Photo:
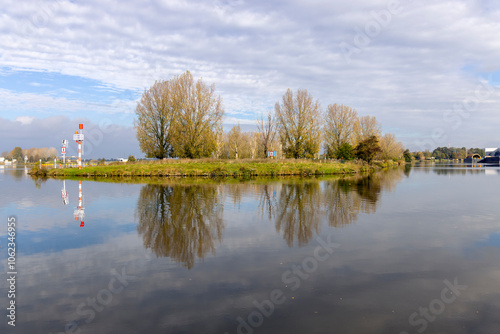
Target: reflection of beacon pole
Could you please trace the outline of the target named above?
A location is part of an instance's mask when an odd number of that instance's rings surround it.
[[[64,206],[65,205],[69,204],[69,200],[66,189],[65,184],[65,180],[63,180],[63,188],[61,192],[61,196],[63,201]]]
[[[80,220],[80,227],[84,227],[84,220],[83,222],[84,214],[84,208],[82,204],[82,188],[81,179],[79,182],[79,200],[78,205],[74,212],[75,220]]]

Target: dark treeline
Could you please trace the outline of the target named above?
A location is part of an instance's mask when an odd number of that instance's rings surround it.
[[[417,160],[428,160],[433,158],[436,159],[449,159],[453,160],[458,159],[464,159],[475,154],[477,154],[484,158],[485,154],[485,150],[480,148],[471,148],[467,149],[466,147],[459,148],[455,147],[439,147],[430,152],[429,150],[421,151],[417,151],[411,152],[408,150],[404,151],[406,161]]]
[[[57,149],[53,147],[47,148],[48,147],[38,148],[23,149],[20,147],[16,147],[11,151],[4,151],[0,156],[8,160],[15,160],[20,163],[20,162],[24,162],[25,155],[28,159],[28,162],[37,162],[41,159],[43,161],[50,161],[57,157]]]

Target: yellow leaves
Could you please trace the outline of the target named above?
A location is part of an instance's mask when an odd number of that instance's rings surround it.
[[[292,158],[311,157],[319,152],[319,146],[321,138],[321,108],[318,101],[314,101],[312,95],[306,90],[298,89],[295,95],[289,88],[282,98],[282,104],[276,102],[275,109],[276,118],[283,149],[287,156]]]
[[[174,155],[180,157],[186,157],[191,158],[208,156],[216,149],[216,130],[221,123],[224,112],[221,97],[215,95],[215,85],[208,86],[200,79],[195,82],[189,71],[168,81],[157,81],[150,89],[145,91],[136,109],[137,122],[136,120],[137,137],[142,151],[148,155],[160,158]]]

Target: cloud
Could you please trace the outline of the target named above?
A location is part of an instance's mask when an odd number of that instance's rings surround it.
[[[35,118],[30,116],[20,116],[15,119],[15,120],[19,122],[24,125],[28,125],[32,123]]]
[[[363,114],[375,115],[386,129],[399,129],[397,134],[409,146],[415,141],[406,134],[413,133],[415,138],[430,139],[435,128],[451,128],[442,117],[444,112],[475,92],[479,75],[499,70],[500,44],[497,36],[500,25],[500,7],[485,1],[462,1],[440,0],[429,3],[400,0],[398,8],[385,23],[377,25],[377,18],[387,12],[389,1],[273,1],[216,0],[212,2],[185,0],[140,3],[111,1],[104,3],[93,0],[83,3],[60,0],[51,4],[35,1],[23,2],[23,6],[12,0],[7,0],[0,28],[4,33],[0,49],[2,65],[14,71],[24,70],[60,73],[97,80],[113,95],[124,89],[140,92],[158,79],[165,79],[188,70],[210,83],[215,83],[222,96],[229,115],[245,120],[254,119],[256,114],[271,109],[287,88],[306,88],[325,106],[331,103],[349,104]],[[500,100],[499,94],[493,94],[488,101],[482,101],[468,121],[480,123],[487,119],[495,128],[500,124],[499,119],[491,113]],[[58,106],[67,106],[66,110],[92,109],[91,100],[84,104],[70,100],[59,100]],[[450,133],[447,139],[466,146],[466,139],[461,137],[465,126]],[[339,47],[343,42],[360,50],[347,61],[345,52]],[[354,43],[371,28],[371,36],[367,45],[359,47]],[[475,139],[484,146],[493,133],[488,132]],[[112,106],[101,106],[102,113],[113,113]],[[118,104],[129,99],[118,96]],[[23,102],[12,101],[12,108]]]
[[[85,139],[84,146],[84,158],[99,158],[103,157],[110,158],[126,157],[129,155],[133,155],[137,157],[142,157],[136,137],[134,128],[115,124],[114,120],[119,117],[102,117],[97,123],[84,118],[70,118],[66,116],[52,116],[45,118],[37,118],[26,116],[20,116],[14,121],[0,117],[0,132],[3,138],[0,144],[0,152],[11,151],[14,147],[19,146],[24,149],[36,147],[59,147],[61,143],[62,139],[68,139],[70,143],[67,156],[78,155],[78,151],[76,143],[72,139],[72,135],[78,128],[78,123],[84,123],[84,128]]]

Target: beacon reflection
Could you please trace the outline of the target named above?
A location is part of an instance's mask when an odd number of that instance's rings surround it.
[[[76,221],[80,221],[80,227],[84,227],[84,217],[85,215],[83,203],[83,202],[82,181],[80,179],[79,182],[78,206],[75,208],[74,215]]]
[[[80,227],[84,227],[84,222],[85,212],[83,196],[82,183],[80,179],[78,186],[78,204],[75,208],[74,213],[74,219],[80,223]],[[66,186],[65,180],[63,180],[63,186],[61,190],[61,197],[63,205],[68,205],[69,203],[69,196],[67,191]]]

